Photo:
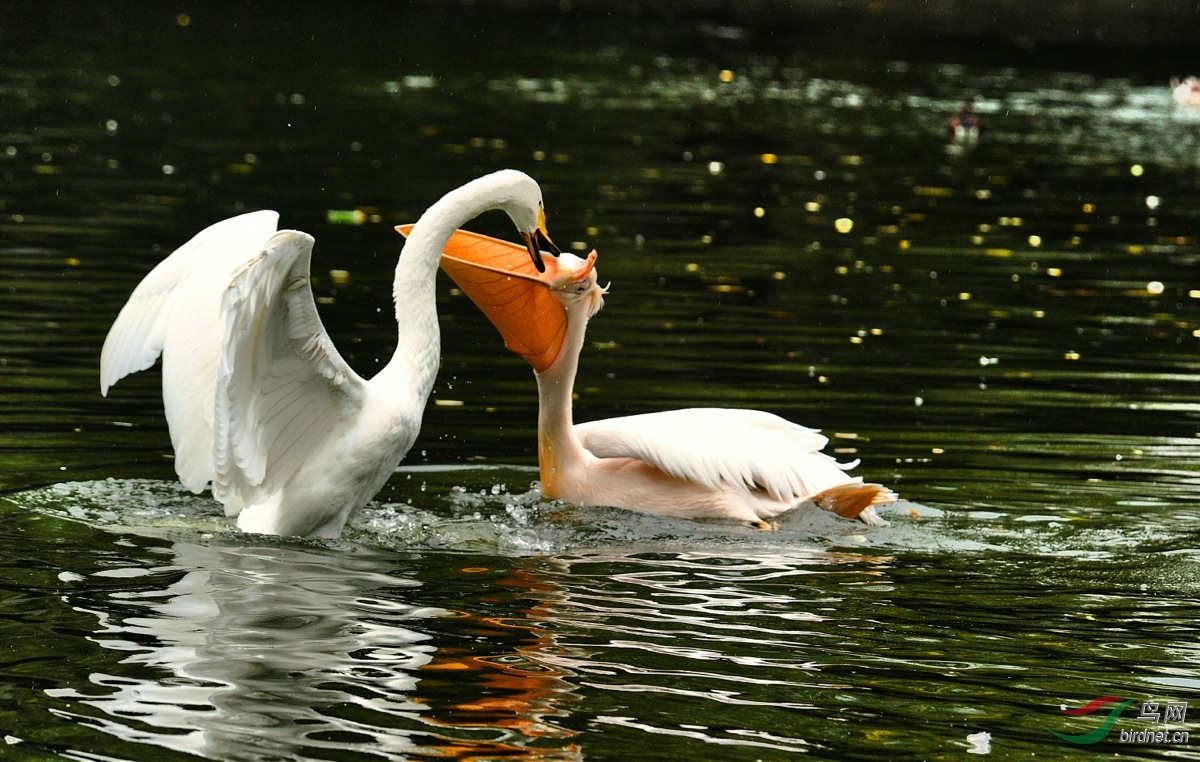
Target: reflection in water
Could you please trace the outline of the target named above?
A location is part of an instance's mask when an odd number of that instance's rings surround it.
[[[100,711],[75,716],[122,738],[223,759],[254,759],[262,755],[344,748],[347,743],[368,744],[390,759],[412,751],[420,743],[414,740],[415,720],[426,708],[410,697],[417,682],[416,670],[430,661],[434,646],[414,624],[444,611],[404,603],[404,592],[419,585],[413,580],[380,572],[376,562],[283,547],[231,548],[177,541],[170,547],[175,559],[171,567],[110,569],[100,574],[110,576],[180,577],[162,590],[152,586],[120,598],[120,605],[135,612],[122,618],[105,611],[93,611],[102,626],[91,639],[109,649],[131,652],[122,675],[90,674],[90,688],[53,689],[50,694]]]
[[[621,553],[606,551],[557,557],[546,576],[562,582],[555,603],[544,612],[548,624],[571,634],[569,649],[562,641],[554,652],[539,654],[542,661],[569,671],[583,685],[612,697],[614,711],[597,713],[590,720],[595,727],[623,727],[661,736],[686,737],[716,747],[802,751],[813,747],[811,729],[801,730],[793,719],[796,713],[816,718],[828,710],[839,692],[860,690],[852,683],[824,673],[823,664],[863,647],[855,632],[869,633],[872,627],[846,622],[838,612],[844,598],[830,587],[876,585],[887,590],[889,557],[829,552],[816,547],[792,546],[761,549],[680,552],[656,551]],[[657,713],[653,706],[671,705],[670,714]]]
[[[1099,687],[1120,696],[1152,685],[1161,692],[1190,684],[1197,654],[1180,639],[1183,618],[1200,584],[1181,556],[1152,553],[1173,541],[1161,525],[1121,533],[1079,517],[975,511],[970,517],[906,503],[884,531],[843,536],[844,522],[821,511],[785,523],[775,532],[670,521],[612,510],[556,508],[526,516],[525,495],[482,498],[494,473],[426,470],[429,513],[410,506],[369,506],[358,530],[402,514],[430,520],[422,535],[382,532],[369,541],[222,547],[246,536],[171,541],[77,574],[69,563],[58,579],[72,588],[65,600],[100,623],[86,639],[122,659],[46,690],[49,712],[127,742],[227,759],[312,758],[350,751],[386,759],[412,756],[586,758],[593,747],[622,759],[643,756],[648,735],[725,753],[830,752],[856,742],[889,749],[938,748],[981,731],[1033,752],[1044,742],[1028,735],[1047,694],[1075,698]],[[115,517],[111,495],[132,495],[138,485],[78,484],[24,494],[7,506],[107,525]],[[134,534],[196,535],[196,522],[178,511],[179,487],[167,483],[142,494],[140,504],[159,503],[159,515]],[[534,547],[557,549],[508,557],[502,534],[534,533]],[[1133,628],[1145,635],[1133,677],[1124,645]],[[1128,592],[1150,583],[1162,597],[1153,605],[1140,605]],[[1085,680],[1069,665],[1083,653],[1092,664]],[[103,546],[111,531],[97,531],[84,545]],[[174,556],[169,566],[154,558],[160,551]]]
[[[174,541],[172,566],[107,569],[97,576],[143,581],[141,590],[113,594],[113,602],[128,613],[92,609],[101,627],[90,639],[109,650],[129,653],[119,674],[91,673],[86,687],[50,689],[50,697],[75,703],[51,710],[122,739],[215,758],[320,757],[323,750],[359,749],[389,760],[410,755],[583,759],[572,717],[581,687],[640,695],[623,703],[663,700],[741,710],[813,712],[820,706],[809,700],[779,700],[780,692],[799,695],[854,689],[849,683],[824,681],[815,647],[827,659],[831,650],[853,648],[853,641],[819,631],[836,599],[821,593],[816,578],[830,573],[846,575],[846,584],[877,584],[888,559],[797,549],[780,553],[587,553],[543,561],[515,559],[511,568],[461,567],[448,586],[484,584],[472,607],[451,611],[419,605],[421,583],[385,571],[382,559],[293,546],[231,548]],[[590,718],[594,725],[630,725],[650,732],[685,735],[713,744],[784,750],[804,748],[805,738],[765,732],[749,719],[740,727],[731,715],[720,730],[649,723],[644,715],[602,714]],[[165,589],[148,583],[171,578]]]
[[[156,537],[199,536],[201,540],[174,540],[159,551],[173,556],[170,565],[124,560],[85,574],[62,570],[58,579],[82,591],[67,598],[75,611],[95,617],[101,627],[87,638],[107,651],[126,653],[118,665],[88,674],[86,686],[47,689],[52,713],[123,739],[223,759],[256,759],[265,754],[299,758],[321,757],[323,750],[362,748],[385,759],[427,753],[435,756],[577,758],[574,733],[557,722],[571,706],[569,673],[539,660],[541,653],[555,653],[554,634],[540,625],[543,610],[557,599],[556,587],[525,567],[458,565],[441,569],[435,590],[401,569],[412,568],[412,558],[377,549],[385,542],[398,548],[471,542],[521,530],[520,519],[505,511],[509,525],[484,532],[472,514],[481,505],[453,489],[449,494],[468,512],[466,520],[436,522],[419,535],[397,533],[394,506],[371,506],[362,524],[370,527],[392,517],[371,546],[343,542],[248,545],[211,501],[195,498],[175,483],[109,482],[68,484],[22,494],[20,508],[122,531]],[[97,600],[88,590],[102,582],[120,585]],[[459,468],[442,473],[424,470],[425,476],[461,476]],[[431,518],[410,508],[414,521]],[[124,502],[131,511],[112,510]]]
[[[488,588],[479,598],[491,607],[504,603],[503,614],[490,614],[466,609],[454,612],[453,632],[463,639],[461,644],[443,643],[432,660],[421,667],[418,695],[430,708],[425,720],[431,724],[455,729],[504,728],[510,741],[486,746],[480,744],[471,752],[480,756],[520,756],[524,758],[583,759],[574,732],[560,723],[578,699],[574,697],[574,673],[553,661],[553,655],[561,653],[553,630],[544,626],[562,593],[557,586],[540,578],[541,574],[518,563],[500,575],[485,567],[466,567],[457,571],[466,578],[486,578]],[[463,697],[462,682],[480,686],[480,695]],[[511,644],[512,651],[498,651],[482,643]]]

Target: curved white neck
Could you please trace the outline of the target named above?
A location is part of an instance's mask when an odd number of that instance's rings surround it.
[[[436,307],[436,274],[443,249],[453,232],[470,220],[489,210],[502,208],[514,202],[516,180],[506,172],[480,178],[448,193],[430,207],[413,226],[396,268],[393,288],[398,334],[396,350],[390,361],[372,381],[388,387],[391,395],[403,395],[403,403],[422,410],[434,383],[440,362],[440,332]]]

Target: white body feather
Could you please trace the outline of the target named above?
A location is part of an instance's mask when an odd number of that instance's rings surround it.
[[[575,425],[575,431],[584,447],[598,458],[634,458],[648,462],[669,475],[715,489],[730,486],[766,492],[772,500],[792,505],[832,487],[854,480],[843,472],[858,465],[857,461],[842,465],[821,451],[829,441],[820,433],[765,412],[741,409],[691,408],[602,420]]]
[[[549,496],[578,504],[605,505],[669,517],[734,519],[760,525],[809,501],[869,524],[884,524],[872,505],[897,499],[891,491],[844,473],[858,462],[841,464],[821,451],[829,441],[819,433],[766,412],[740,409],[692,408],[573,424],[571,396],[588,320],[601,307],[604,290],[596,285],[594,272],[586,283],[554,291],[567,313],[567,330],[558,358],[537,376],[539,395],[539,461],[543,491]]]
[[[381,488],[415,441],[440,360],[440,337],[435,306],[434,280],[442,249],[455,228],[488,209],[504,209],[523,233],[537,230],[542,196],[535,182],[518,171],[504,170],[474,181],[442,197],[416,223],[397,267],[394,288],[399,333],[396,355],[378,375],[366,381],[351,369],[334,347],[318,315],[310,284],[311,236],[297,231],[275,232],[278,214],[267,211],[245,214],[208,227],[154,268],[134,291],[109,332],[101,354],[101,393],[127,374],[151,367],[161,352],[163,360],[163,399],[181,483],[198,493],[208,485],[243,530],[273,534],[336,537],[350,517]]]

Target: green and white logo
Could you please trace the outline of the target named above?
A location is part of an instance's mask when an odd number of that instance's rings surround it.
[[[1119,739],[1121,743],[1158,744],[1188,744],[1189,732],[1182,730],[1168,730],[1161,727],[1171,723],[1182,723],[1186,717],[1187,702],[1166,702],[1160,706],[1158,701],[1147,701],[1142,704],[1141,711],[1135,720],[1151,722],[1156,727],[1136,729],[1121,728]],[[1090,745],[1105,739],[1112,732],[1122,713],[1134,700],[1126,700],[1113,696],[1101,696],[1080,707],[1072,709],[1062,706],[1063,714],[1075,717],[1107,712],[1097,727],[1086,733],[1070,735],[1053,730],[1049,731],[1062,740],[1081,745]]]

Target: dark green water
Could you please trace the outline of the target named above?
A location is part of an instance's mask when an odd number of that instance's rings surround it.
[[[791,30],[547,11],[525,15],[452,5],[279,18],[274,13],[155,10],[22,9],[0,27],[0,723],[0,758],[133,759],[597,759],[960,758],[971,749],[994,758],[1200,758],[1195,745],[1120,745],[1119,732],[1158,728],[1139,716],[1143,702],[1190,702],[1200,688],[1195,622],[1200,612],[1200,276],[1200,114],[1178,109],[1153,58],[1072,52],[882,45]],[[210,501],[175,485],[156,371],[139,374],[98,396],[98,346],[128,293],[154,264],[204,225],[245,210],[278,208],[284,225],[313,233],[321,313],[343,355],[367,376],[393,351],[389,282],[401,242],[390,226],[412,220],[443,192],[501,166],[526,170],[543,184],[551,233],[560,245],[600,250],[599,272],[613,284],[580,363],[578,420],[695,405],[760,407],[824,430],[866,478],[893,486],[904,498],[875,530],[823,515],[789,516],[775,533],[542,503],[534,490],[536,395],[531,375],[466,299],[442,284],[444,366],[416,448],[378,498],[335,543],[242,536]],[[974,102],[986,125],[978,146],[947,147],[942,126],[961,101]],[[1061,740],[1097,729],[1107,712],[1063,714],[1103,695],[1131,701],[1108,736],[1092,746]],[[480,219],[474,229],[508,236],[504,217]]]

